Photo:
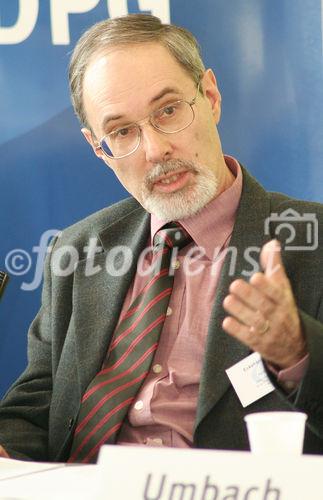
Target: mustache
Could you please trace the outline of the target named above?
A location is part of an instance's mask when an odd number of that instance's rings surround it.
[[[145,178],[145,184],[146,188],[150,189],[158,178],[162,176],[173,172],[175,173],[183,170],[192,172],[196,174],[199,170],[194,162],[187,160],[173,159],[155,164],[147,174]]]

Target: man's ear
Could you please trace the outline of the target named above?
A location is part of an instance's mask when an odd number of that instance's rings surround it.
[[[216,125],[219,123],[221,115],[221,95],[217,85],[217,83],[215,75],[211,69],[207,69],[204,74],[201,81],[203,93],[204,95],[209,101],[212,111],[214,117],[214,121]]]
[[[82,128],[81,131],[86,140],[91,146],[94,152],[97,157],[104,161],[105,159],[104,154],[97,140],[93,135],[93,134],[90,130],[86,128]]]

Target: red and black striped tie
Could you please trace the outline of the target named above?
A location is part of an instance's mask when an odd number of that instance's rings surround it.
[[[115,444],[122,423],[142,384],[149,371],[163,325],[173,285],[174,277],[172,262],[177,251],[190,242],[191,238],[183,228],[174,225],[160,230],[154,238],[154,254],[152,267],[153,271],[146,285],[120,320],[109,348],[108,357],[106,364],[93,380],[87,389],[83,397],[74,436],[69,462],[95,462],[100,447],[104,444]]]

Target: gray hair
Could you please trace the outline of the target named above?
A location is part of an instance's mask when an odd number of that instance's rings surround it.
[[[159,18],[150,15],[140,14],[131,14],[126,16],[105,20],[97,23],[84,33],[76,45],[71,58],[69,69],[69,80],[72,103],[76,114],[83,125],[89,128],[83,102],[83,81],[85,72],[93,56],[113,46],[130,45],[151,42],[157,42],[164,46],[192,78],[197,85],[205,70],[198,43],[193,34],[184,28],[169,24],[162,24]]]

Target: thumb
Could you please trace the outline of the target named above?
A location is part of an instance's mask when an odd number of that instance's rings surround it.
[[[266,276],[278,282],[286,279],[284,268],[281,256],[281,247],[280,243],[276,238],[263,245],[260,256],[260,262]]]

